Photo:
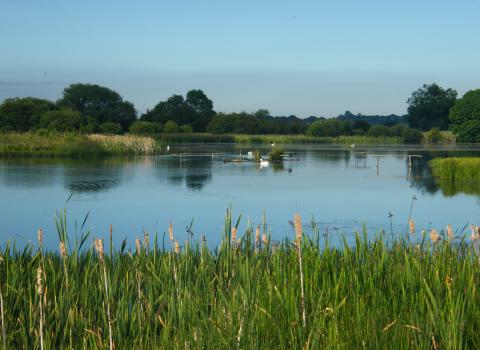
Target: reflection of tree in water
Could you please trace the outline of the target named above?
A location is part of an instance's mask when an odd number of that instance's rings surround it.
[[[163,172],[166,167],[166,177],[169,183],[176,185],[182,185],[184,182],[188,188],[192,190],[201,190],[205,184],[211,181],[212,175],[212,162],[210,157],[183,157],[181,160],[179,156],[178,158],[167,159],[162,166],[156,167],[159,177],[164,178]]]
[[[411,175],[409,178],[410,186],[415,188],[419,190],[423,193],[427,192],[433,194],[437,192],[439,188],[432,174],[431,169],[428,164],[429,158],[425,157],[421,158],[414,158],[412,161]]]
[[[58,161],[54,161],[51,159],[28,158],[24,159],[18,158],[20,159],[6,160],[2,160],[0,163],[0,171],[1,181],[7,186],[27,188],[45,187],[54,185],[58,180],[59,176],[61,176],[61,167]]]
[[[351,160],[352,152],[349,150],[336,150],[334,151],[311,152],[308,153],[308,156],[312,158],[312,159],[319,160],[326,163],[337,163],[341,161],[345,161],[345,164],[349,164],[350,158]]]

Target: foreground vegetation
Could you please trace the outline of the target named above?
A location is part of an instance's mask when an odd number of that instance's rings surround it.
[[[125,241],[120,248],[113,246],[111,228],[109,244],[98,238],[88,248],[89,232],[82,233],[75,242],[68,239],[65,213],[56,217],[60,248],[58,253],[43,251],[43,231],[38,232],[39,247],[29,246],[20,251],[8,242],[1,253],[0,282],[2,341],[5,348],[93,348],[258,349],[381,348],[456,349],[480,347],[479,233],[473,231],[470,244],[461,236],[456,236],[451,227],[444,232],[417,233],[411,221],[409,237],[387,244],[381,235],[369,240],[366,232],[356,236],[354,246],[332,247],[314,227],[311,236],[305,235],[300,216],[294,217],[292,241],[273,243],[265,227],[248,229],[241,235],[227,212],[223,241],[217,250],[209,250],[203,238],[198,241],[192,238],[180,246],[170,225],[167,235],[150,237],[147,233],[136,241],[134,251],[127,249]]]
[[[149,137],[145,137],[128,135],[102,135],[96,134],[86,135],[67,133],[42,134],[26,132],[28,133],[9,133],[1,134],[0,141],[0,157],[23,156],[29,156],[50,157],[54,156],[65,157],[94,157],[124,155],[146,155],[155,153],[160,147],[159,142]]]

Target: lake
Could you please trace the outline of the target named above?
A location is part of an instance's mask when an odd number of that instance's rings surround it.
[[[475,186],[468,186],[468,190],[439,185],[432,177],[426,161],[433,157],[456,156],[480,156],[480,147],[442,146],[435,147],[415,146],[384,146],[351,148],[331,145],[286,145],[281,147],[293,157],[281,165],[276,164],[261,168],[253,163],[224,163],[223,159],[245,154],[254,148],[266,155],[272,146],[253,146],[233,144],[184,144],[170,146],[170,154],[146,157],[111,158],[100,160],[39,159],[13,159],[0,161],[0,233],[2,241],[12,239],[21,247],[31,240],[36,243],[36,230],[41,227],[45,232],[45,243],[48,248],[57,249],[58,241],[54,220],[55,212],[66,207],[71,233],[75,233],[75,220],[79,229],[86,214],[90,213],[85,226],[91,229],[95,237],[108,237],[108,226],[113,225],[114,242],[118,246],[126,236],[130,248],[136,237],[142,237],[145,229],[152,237],[156,231],[161,240],[171,221],[176,236],[181,242],[186,238],[189,225],[196,239],[204,234],[210,246],[215,246],[222,236],[225,211],[231,206],[235,220],[241,214],[240,233],[249,225],[255,227],[261,223],[264,210],[267,225],[273,239],[282,239],[293,235],[289,222],[295,213],[301,213],[306,231],[311,231],[310,222],[314,220],[321,233],[327,233],[332,242],[338,242],[341,233],[351,240],[353,230],[362,230],[363,224],[372,235],[384,229],[386,236],[406,231],[408,219],[411,211],[418,230],[433,228],[440,230],[450,223],[458,232],[472,223],[480,225],[480,198]],[[408,155],[413,155],[409,167]]]

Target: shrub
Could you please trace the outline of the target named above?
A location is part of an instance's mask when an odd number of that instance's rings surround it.
[[[80,113],[69,109],[62,109],[60,110],[56,110],[45,112],[40,118],[38,125],[41,128],[63,132],[79,130],[82,125],[86,124],[87,118]]]
[[[193,131],[193,129],[191,125],[189,124],[184,124],[179,127],[180,132],[185,133],[192,133]]]
[[[175,133],[179,132],[179,128],[177,123],[173,121],[170,120],[166,122],[164,126],[164,130],[162,130],[166,133]]]
[[[122,132],[122,128],[120,124],[119,123],[111,122],[106,122],[99,125],[100,132],[103,134],[111,134],[109,135],[121,134]]]
[[[162,125],[159,123],[154,122],[142,121],[138,120],[131,125],[129,129],[129,133],[133,134],[142,135],[149,135],[161,132],[162,130]]]
[[[375,137],[388,136],[390,131],[388,127],[384,125],[374,125],[368,130],[367,135],[370,136]]]

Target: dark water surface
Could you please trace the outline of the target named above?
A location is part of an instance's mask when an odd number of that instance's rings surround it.
[[[391,229],[388,213],[392,213],[393,232],[405,231],[412,203],[417,229],[442,228],[449,223],[458,230],[471,223],[480,225],[480,205],[478,184],[468,184],[464,187],[437,183],[431,176],[427,161],[433,157],[456,156],[480,156],[480,148],[455,146],[427,148],[422,146],[368,147],[347,148],[343,147],[300,145],[282,146],[285,151],[292,154],[292,160],[279,165],[260,168],[254,163],[224,163],[223,158],[230,158],[255,148],[245,145],[171,145],[170,154],[152,157],[114,158],[98,160],[18,159],[0,161],[0,233],[2,241],[13,238],[20,246],[31,240],[35,242],[37,228],[42,227],[45,232],[47,246],[56,249],[58,241],[54,223],[55,210],[63,209],[67,198],[74,193],[67,205],[71,233],[75,232],[74,221],[80,225],[86,214],[90,212],[86,225],[97,236],[107,237],[109,224],[113,225],[115,243],[119,244],[125,236],[131,246],[137,236],[142,238],[144,229],[152,235],[156,232],[162,237],[171,220],[179,241],[186,238],[186,227],[193,221],[192,231],[197,239],[203,233],[213,247],[222,235],[225,210],[231,205],[235,218],[241,213],[240,232],[246,227],[248,222],[254,227],[262,222],[262,214],[265,209],[268,227],[276,240],[293,234],[288,222],[296,212],[301,214],[307,230],[312,217],[322,232],[327,232],[334,241],[342,233],[348,235],[365,224],[372,234],[383,228],[389,237]],[[412,167],[408,166],[408,155],[418,155],[423,157],[412,157]],[[262,154],[267,154],[271,146],[262,146]]]

